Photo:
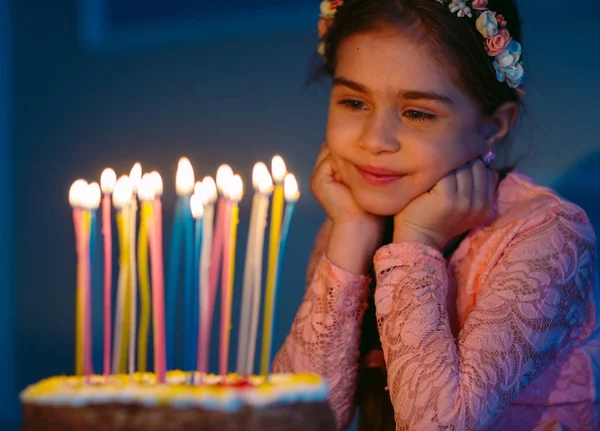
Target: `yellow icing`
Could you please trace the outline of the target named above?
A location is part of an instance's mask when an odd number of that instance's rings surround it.
[[[47,378],[26,388],[20,395],[21,401],[33,403],[70,404],[79,405],[88,403],[109,402],[143,402],[162,405],[182,403],[184,405],[202,405],[206,407],[234,409],[241,404],[268,404],[276,402],[292,402],[299,399],[316,402],[325,401],[327,394],[326,382],[320,376],[313,374],[274,374],[267,377],[259,376],[251,376],[248,380],[250,385],[242,387],[226,385],[246,381],[245,377],[232,373],[225,377],[225,385],[218,384],[224,379],[215,375],[204,375],[202,384],[189,384],[191,374],[178,370],[168,371],[166,384],[157,384],[155,373],[135,373],[133,379],[127,374],[112,375],[106,383],[104,376],[98,375],[91,376],[88,383],[84,376],[56,376]],[[201,376],[196,372],[195,379]]]

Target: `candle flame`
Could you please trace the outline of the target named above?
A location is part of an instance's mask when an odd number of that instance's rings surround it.
[[[130,180],[128,176],[124,175],[117,180],[113,194],[113,203],[116,209],[121,209],[127,205],[131,200],[133,192],[133,188]]]
[[[106,194],[111,194],[114,189],[117,178],[114,170],[110,168],[106,168],[102,173],[100,182],[102,191]]]
[[[182,157],[179,161],[176,176],[176,190],[178,195],[187,195],[192,193],[193,191],[195,181],[193,168],[191,163],[188,158]]]
[[[133,193],[137,192],[138,188],[139,188],[142,176],[142,167],[140,163],[136,162],[133,166],[130,172],[129,177],[132,185]]]
[[[236,174],[232,178],[229,183],[229,198],[235,202],[239,202],[243,195],[243,183],[242,179],[240,175]]]
[[[300,195],[296,178],[293,174],[286,174],[284,182],[284,190],[285,200],[289,202],[293,202],[297,201]]]
[[[142,176],[138,190],[138,196],[141,201],[152,201],[155,197],[155,187],[153,175],[148,173],[146,173]]]
[[[277,155],[272,158],[271,170],[273,178],[276,183],[281,183],[284,179],[287,172],[286,166],[281,156]]]
[[[218,167],[216,178],[216,186],[219,191],[224,192],[224,190],[231,179],[234,176],[232,168],[228,165],[224,164]]]
[[[191,196],[190,201],[190,205],[192,214],[195,219],[199,219],[203,217],[204,213],[204,209],[202,201],[202,197],[199,193],[195,193]]]
[[[100,187],[97,182],[93,182],[88,185],[85,190],[83,188],[82,190],[84,194],[83,196],[82,205],[85,208],[89,210],[94,210],[98,208],[100,204],[101,200],[101,195],[102,195]]]
[[[159,197],[162,195],[163,191],[163,183],[161,175],[156,171],[152,171],[151,174],[152,179],[153,189],[155,196],[155,197]]]
[[[265,194],[271,192],[273,187],[273,183],[272,178],[270,174],[266,165],[261,162],[259,162],[254,165],[253,172],[253,187],[261,193]]]
[[[216,202],[217,196],[217,187],[214,179],[209,176],[205,176],[202,181],[202,187],[205,199],[204,205]]]
[[[82,179],[77,179],[71,186],[69,192],[69,202],[72,207],[79,207],[82,205],[85,193],[87,189],[88,185],[86,181]]]

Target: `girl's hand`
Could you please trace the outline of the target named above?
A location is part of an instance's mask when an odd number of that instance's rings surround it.
[[[479,158],[444,176],[429,192],[418,197],[408,204],[403,211],[394,217],[394,242],[403,242],[418,241],[442,250],[451,239],[469,230],[490,220],[494,213],[494,198],[499,174],[490,170]]]
[[[384,226],[384,219],[365,212],[356,202],[349,188],[342,183],[336,167],[326,143],[324,143],[317,158],[311,181],[311,190],[327,214],[333,225],[328,247],[327,256],[334,264],[350,272],[357,274],[363,274],[369,269],[374,253],[381,243]]]

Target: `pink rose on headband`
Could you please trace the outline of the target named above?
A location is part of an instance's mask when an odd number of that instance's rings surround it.
[[[502,14],[496,14],[495,12],[496,19],[498,23],[498,25],[502,28],[507,26],[507,23],[505,19]]]
[[[479,32],[487,39],[494,36],[498,33],[498,23],[492,11],[486,11],[481,14],[477,19],[476,26]]]
[[[471,7],[476,10],[485,10],[487,6],[488,2],[488,0],[473,0],[472,3]]]
[[[332,9],[336,9],[343,5],[343,0],[330,0],[330,8]]]
[[[496,35],[490,38],[486,39],[486,50],[490,56],[496,56],[502,52],[508,45],[512,39],[507,29],[500,29]]]

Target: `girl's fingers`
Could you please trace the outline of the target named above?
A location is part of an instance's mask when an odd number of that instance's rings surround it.
[[[491,187],[491,172],[480,159],[476,159],[472,164],[473,191],[472,208],[481,210],[489,204],[489,199]]]
[[[461,167],[456,172],[456,179],[457,189],[455,198],[456,200],[456,204],[461,208],[471,208],[474,201],[473,191],[474,193],[474,181],[471,162]]]

